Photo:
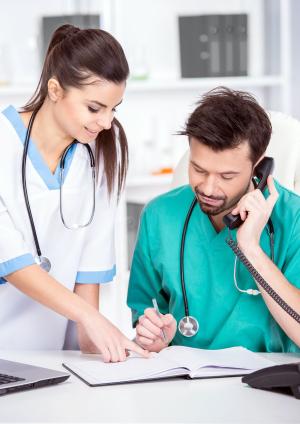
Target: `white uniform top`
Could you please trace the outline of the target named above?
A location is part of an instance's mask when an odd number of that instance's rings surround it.
[[[0,113],[0,332],[0,349],[62,349],[68,320],[24,295],[5,280],[6,275],[35,263],[36,250],[23,194],[21,172],[23,148],[26,133],[26,129],[16,109],[11,106]],[[103,168],[99,170],[99,175],[96,190],[96,207],[93,222],[86,228],[75,230],[66,229],[61,220],[59,209],[59,191],[60,183],[59,166],[53,175],[32,140],[30,140],[26,169],[27,190],[36,230],[42,254],[50,259],[52,265],[50,274],[62,284],[73,292],[75,282],[84,283],[105,283],[111,281],[115,275],[114,224],[116,205],[116,195],[109,199]],[[70,150],[66,159],[63,189],[63,203],[65,219],[69,225],[76,223],[87,223],[92,210],[93,188],[90,160],[86,147],[76,143]],[[94,149],[94,143],[90,146]]]

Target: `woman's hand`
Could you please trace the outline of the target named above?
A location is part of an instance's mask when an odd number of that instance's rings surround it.
[[[232,210],[232,214],[236,215],[240,214],[241,218],[244,222],[238,230],[237,233],[237,240],[241,249],[246,255],[247,251],[251,252],[259,247],[260,238],[263,230],[269,219],[275,204],[278,198],[278,193],[274,184],[273,176],[269,175],[267,182],[270,194],[266,200],[261,191],[257,189],[248,193],[243,196],[236,207]]]
[[[104,362],[115,362],[124,361],[128,355],[128,351],[132,351],[137,353],[146,358],[149,357],[149,352],[145,350],[129,339],[115,326],[107,319],[97,311],[95,309],[93,313],[89,314],[88,318],[78,324],[79,345],[84,353],[98,353],[102,354]]]
[[[148,308],[144,310],[144,315],[141,316],[136,327],[136,340],[139,345],[149,350],[154,352],[158,352],[164,348],[167,347],[174,337],[176,332],[177,324],[175,318],[171,314],[161,315],[159,316],[154,308]],[[162,333],[163,330],[166,337],[166,343],[164,340]]]

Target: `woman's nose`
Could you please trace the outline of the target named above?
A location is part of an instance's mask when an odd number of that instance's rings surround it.
[[[104,114],[98,119],[97,124],[102,128],[106,130],[110,129],[111,128],[111,124],[113,117],[111,112],[107,112]]]

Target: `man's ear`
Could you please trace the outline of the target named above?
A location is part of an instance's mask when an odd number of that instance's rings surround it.
[[[63,97],[63,89],[60,84],[58,80],[54,77],[53,77],[48,80],[48,95],[51,101],[56,102]]]
[[[257,168],[256,167],[262,160],[265,156],[265,152],[257,161],[254,165],[253,168]]]

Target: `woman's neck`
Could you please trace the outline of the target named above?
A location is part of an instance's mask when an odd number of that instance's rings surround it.
[[[57,122],[53,113],[52,105],[46,100],[36,115],[32,129],[31,138],[34,142],[43,158],[49,167],[52,173],[54,173],[65,148],[72,143],[73,139],[62,131]],[[21,113],[21,118],[27,128],[32,112]]]

